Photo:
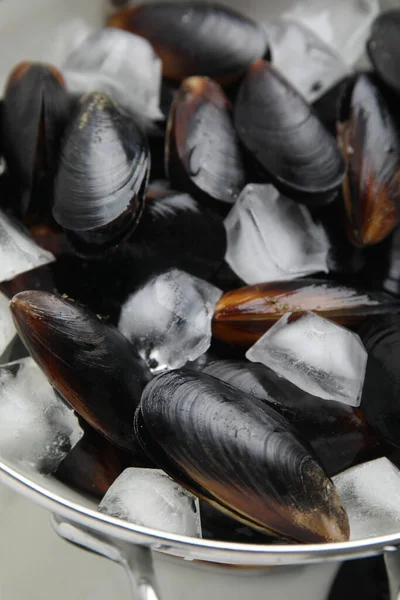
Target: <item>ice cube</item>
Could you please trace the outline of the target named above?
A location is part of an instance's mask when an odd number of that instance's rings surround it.
[[[9,301],[7,297],[0,292],[0,362],[2,362],[2,357],[11,342],[16,334],[16,330],[13,321],[10,309],[9,308]]]
[[[29,471],[35,470],[45,475],[54,472],[68,453],[82,438],[83,432],[74,413],[55,392],[44,375],[31,357],[29,357],[0,367],[0,458]]]
[[[134,468],[128,468],[117,478],[100,503],[98,510],[103,513],[118,518],[143,526],[172,533],[194,537],[201,537],[201,527],[199,505],[199,500],[176,483],[162,471],[156,469]]]
[[[177,269],[173,269],[151,279],[138,291],[128,298],[122,309],[118,326],[120,330],[134,345],[139,353],[154,373],[181,367],[189,361],[193,361],[208,350],[211,340],[211,322],[215,306],[222,294],[220,290],[209,283]]]
[[[227,235],[227,246],[226,261],[237,276],[248,284],[252,284],[277,280],[288,280],[318,272],[328,272],[327,261],[329,249],[329,242],[322,226],[314,222],[307,208],[283,196],[271,185],[258,185],[250,184],[245,187],[225,220]]]
[[[287,313],[248,350],[246,356],[250,361],[262,363],[306,392],[324,399],[341,402],[353,406],[360,405],[367,360],[367,353],[358,335],[311,312]]]
[[[280,19],[266,24],[265,27],[267,32],[273,64],[302,95],[311,103],[315,101],[349,73],[349,69],[334,49],[329,46],[316,34],[301,23],[288,19]]]
[[[333,481],[338,490],[343,504],[349,518],[350,526],[350,540],[364,539],[398,532],[400,528],[400,470],[386,458],[379,459],[356,466],[334,477]]]
[[[334,50],[339,53],[345,63],[350,67],[354,66],[363,54],[372,23],[380,11],[380,0],[338,0],[334,2],[330,0],[315,0],[311,2],[305,0],[294,4],[289,10],[284,12],[282,16],[300,22],[312,31]]]
[[[116,102],[133,114],[143,119],[154,120],[164,118],[160,109],[161,77],[162,64],[149,42],[143,38],[116,28],[106,28],[95,31],[84,39],[83,43],[74,50],[67,59],[64,65],[63,72],[68,88],[71,92],[79,95],[95,91],[101,91],[107,94]]]
[[[38,246],[32,238],[15,222],[8,217],[4,212],[0,210],[0,282],[9,280],[24,272],[29,271],[38,267],[55,261],[55,257],[49,252]]]

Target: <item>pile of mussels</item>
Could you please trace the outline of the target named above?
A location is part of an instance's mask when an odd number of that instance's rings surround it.
[[[3,168],[0,180],[0,291],[7,296],[21,343],[14,339],[1,358],[3,365],[26,356],[26,349],[57,392],[57,399],[75,410],[85,434],[56,469],[55,477],[100,499],[126,467],[159,468],[200,499],[215,525],[238,521],[254,530],[297,542],[343,541],[349,538],[349,522],[332,477],[353,466],[384,456],[396,463],[400,441],[400,301],[395,296],[400,290],[400,124],[398,115],[400,11],[380,15],[373,25],[367,51],[374,69],[346,77],[329,92],[329,100],[311,106],[275,66],[265,29],[222,5],[169,3],[125,6],[110,18],[106,28],[90,35],[70,56],[63,72],[48,64],[25,62],[16,66],[9,76],[1,106],[0,152]],[[344,389],[342,402],[322,386],[311,392],[285,373],[286,357],[277,357],[274,369],[260,346],[254,363],[244,357],[247,350],[271,332],[302,320],[311,327],[317,317],[329,328],[344,330],[368,353],[368,363],[359,367],[359,390]],[[286,235],[310,245],[310,258],[298,266],[282,259]],[[179,313],[172,325],[160,313],[157,301],[165,312],[177,293],[187,306],[187,317]],[[175,349],[190,340],[185,359],[174,359]],[[155,289],[163,276],[171,285]]]

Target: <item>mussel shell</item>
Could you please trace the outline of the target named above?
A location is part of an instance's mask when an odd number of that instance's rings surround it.
[[[68,120],[70,111],[70,104],[63,77],[55,67],[46,64],[23,62],[16,66],[9,77],[4,96],[2,116],[2,130],[4,141],[4,154],[9,168],[25,187],[31,188],[35,175],[37,171],[53,172],[56,168],[61,138]]]
[[[368,291],[351,286],[338,284],[330,280],[314,279],[301,279],[297,280],[266,283],[262,283],[233,290],[224,294],[217,304],[213,319],[213,335],[223,341],[248,347],[254,343],[287,312],[310,311],[346,327],[354,327],[370,316],[378,314],[400,313],[400,302],[388,294],[377,291]]]
[[[194,187],[214,199],[230,203],[234,202],[246,183],[246,175],[238,139],[232,121],[230,111],[230,103],[219,85],[210,79],[202,77],[191,77],[184,81],[176,95],[170,114],[167,129],[165,155],[165,170],[174,186],[181,189],[184,184],[183,178],[187,178]]]
[[[371,34],[367,47],[369,57],[377,73],[386,84],[399,94],[400,92],[400,76],[398,67],[400,60],[400,9],[396,9],[382,12],[374,22],[372,27]]]
[[[326,473],[331,477],[356,464],[382,456],[385,448],[360,411],[345,404],[324,400],[306,393],[261,364],[244,361],[233,361],[225,360],[212,362],[203,368],[203,372],[229,384],[267,404],[288,420],[298,433],[300,437],[310,444]]]
[[[135,416],[135,425],[138,436],[151,458],[182,484],[206,501],[254,527],[266,531],[272,531],[290,539],[306,542],[346,540],[349,534],[347,518],[335,488],[316,461],[297,438],[287,421],[271,408],[247,396],[238,390],[205,374],[187,371],[173,371],[156,378],[145,388],[140,407]]]
[[[277,188],[289,197],[310,205],[319,205],[332,200],[343,179],[345,171],[343,158],[333,138],[300,94],[266,61],[259,60],[252,65],[244,78],[235,104],[234,115],[235,124],[239,137],[246,148],[250,151],[272,179]]]
[[[139,221],[143,208],[144,196],[148,181],[150,159],[147,141],[144,135],[131,118],[119,110],[108,97],[100,93],[92,93],[83,101],[77,114],[68,127],[61,152],[60,162],[55,182],[53,214],[55,219],[68,233],[76,249],[83,254],[95,254],[122,241],[131,233]]]
[[[267,48],[267,36],[262,27],[231,9],[222,5],[189,1],[184,3],[174,2],[157,2],[129,5],[111,17],[108,22],[109,26],[121,28],[146,38],[153,46],[154,50],[163,60],[163,76],[180,81],[192,75],[206,75],[225,83],[236,79],[243,74],[252,62],[264,56]]]
[[[361,247],[377,243],[386,238],[396,225],[399,219],[400,185],[400,132],[391,114],[384,97],[371,77],[362,73],[343,97],[337,129],[338,142],[345,156],[347,171],[343,186],[343,192],[348,221],[348,231],[350,239],[354,245]]]
[[[368,360],[361,404],[361,408],[371,426],[381,434],[385,440],[397,447],[400,447],[400,372],[399,368],[400,346],[400,317],[396,315],[389,315],[368,320],[360,329],[358,333],[368,353]]]
[[[86,421],[113,443],[130,452],[135,452],[137,446],[132,427],[133,416],[140,399],[143,388],[151,376],[142,360],[138,357],[132,345],[113,327],[105,324],[75,303],[46,292],[36,291],[24,291],[14,297],[10,305],[17,330],[31,355],[60,394]]]

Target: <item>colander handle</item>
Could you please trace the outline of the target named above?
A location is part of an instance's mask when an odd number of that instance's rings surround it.
[[[157,590],[157,585],[154,572],[151,548],[130,544],[122,543],[75,524],[67,521],[56,515],[51,515],[51,522],[54,529],[60,537],[80,547],[119,563],[124,569],[130,581],[133,600],[161,600]]]
[[[390,593],[390,600],[400,600],[400,547],[393,546],[389,546],[384,549],[384,556],[387,573],[388,577]]]

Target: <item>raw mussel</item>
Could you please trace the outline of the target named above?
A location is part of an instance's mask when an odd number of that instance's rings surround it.
[[[185,80],[176,94],[170,114],[167,128],[165,158],[165,167],[172,184],[179,189],[184,188],[186,179],[189,191],[199,191],[217,200],[233,203],[245,185],[246,175],[238,139],[232,122],[230,103],[219,85],[210,79],[202,77],[192,77]]]
[[[377,291],[368,291],[322,279],[301,279],[297,280],[266,283],[262,283],[233,290],[224,294],[217,304],[213,319],[213,335],[224,342],[247,346],[252,345],[287,312],[312,311],[339,324],[349,327],[354,327],[370,316],[378,314],[400,313],[400,302],[386,293]]]
[[[244,361],[221,360],[212,362],[204,367],[203,372],[219,379],[270,406],[287,419],[297,431],[300,437],[310,444],[326,473],[331,477],[356,464],[382,456],[385,448],[360,411],[342,403],[327,401],[307,393],[261,364]]]
[[[267,50],[267,37],[263,28],[244,16],[225,6],[190,1],[185,3],[173,2],[154,2],[147,4],[132,4],[122,9],[109,19],[108,26],[121,28],[146,38],[163,61],[163,76],[180,81],[192,75],[206,75],[225,83],[239,78],[254,61],[264,56]]]
[[[397,93],[400,93],[400,76],[399,72],[400,52],[400,9],[396,9],[382,12],[377,18],[372,26],[371,35],[367,47],[369,56],[377,73],[384,82]]]
[[[204,373],[176,370],[157,377],[145,388],[140,406],[135,417],[135,426],[138,437],[149,456],[181,484],[204,500],[251,526],[267,532],[274,532],[289,539],[304,542],[341,541],[348,539],[349,527],[346,515],[334,486],[322,469],[296,435],[288,422],[270,407],[234,388]]]
[[[4,96],[1,127],[2,131],[5,159],[10,170],[22,189],[31,191],[35,184],[45,177],[54,175],[58,160],[61,138],[68,121],[70,112],[70,104],[63,77],[55,67],[46,64],[26,62],[22,62],[14,68],[9,77]],[[21,206],[17,209],[21,216],[25,218],[33,198],[26,192],[22,197]]]
[[[400,372],[399,367],[400,345],[400,318],[397,314],[369,319],[359,330],[359,334],[364,345],[368,352],[368,360],[361,404],[361,408],[370,424],[389,442],[398,448],[400,447]]]
[[[73,302],[50,293],[37,291],[25,291],[16,295],[10,304],[17,330],[31,355],[63,398],[91,425],[113,443],[125,450],[134,453],[137,447],[132,425],[135,410],[140,400],[142,391],[150,376],[146,366],[136,353],[134,348],[114,327],[107,325],[90,313]]]
[[[131,117],[122,112],[104,93],[92,93],[84,99],[75,117],[68,127],[61,151],[60,162],[55,182],[53,214],[56,221],[66,230],[71,241],[78,252],[84,255],[92,255],[101,254],[106,249],[116,245],[129,236],[137,224],[141,216],[148,179],[150,159],[146,138]]]
[[[278,189],[288,196],[311,206],[323,204],[333,198],[344,177],[345,169],[343,158],[334,139],[304,99],[282,76],[268,61],[259,60],[253,64],[245,76],[240,88],[234,110],[234,120],[239,137],[244,145],[254,156]]]
[[[360,247],[376,244],[386,238],[395,227],[399,219],[400,183],[400,132],[385,100],[373,79],[369,75],[361,74],[343,97],[337,129],[338,142],[345,156],[347,171],[343,186],[343,192],[348,222],[348,234],[353,244]]]

